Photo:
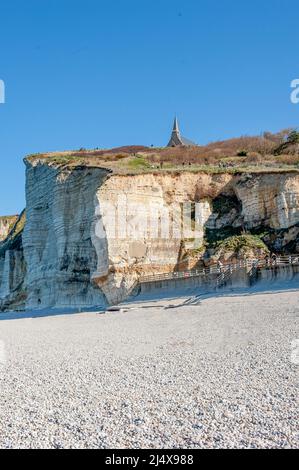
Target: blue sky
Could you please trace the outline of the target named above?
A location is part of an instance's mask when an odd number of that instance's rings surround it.
[[[299,106],[290,103],[290,81],[299,77],[298,49],[299,39],[299,2],[294,0],[158,0],[0,0],[0,78],[6,83],[6,103],[0,106],[0,215],[20,212],[25,205],[23,156],[29,153],[81,148],[111,147],[129,144],[166,145],[175,112],[179,116],[183,134],[199,143],[246,134],[257,134],[265,130],[277,131],[282,128],[299,126]]]

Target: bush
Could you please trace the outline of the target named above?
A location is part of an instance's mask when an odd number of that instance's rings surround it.
[[[294,155],[299,153],[299,132],[294,129],[289,132],[289,133],[285,141],[278,146],[274,151],[274,155],[289,154]]]
[[[232,252],[236,255],[240,256],[244,256],[251,252],[259,252],[268,253],[269,251],[265,243],[256,235],[246,234],[244,235],[239,235],[230,237],[224,240],[217,243],[216,248],[216,254],[221,256],[224,253]]]
[[[139,157],[137,157],[129,161],[128,166],[131,169],[137,169],[135,170],[141,169],[145,169],[150,168],[150,165],[148,161],[143,158]]]

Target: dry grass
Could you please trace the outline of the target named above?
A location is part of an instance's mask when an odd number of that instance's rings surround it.
[[[88,150],[82,149],[75,151],[33,155],[28,157],[28,161],[39,159],[61,166],[72,165],[82,165],[104,167],[117,171],[124,172],[133,170],[136,172],[156,170],[176,170],[189,169],[193,171],[203,169],[217,171],[222,170],[245,171],[252,168],[263,170],[268,169],[299,169],[299,149],[295,146],[289,148],[281,155],[275,155],[276,150],[285,143],[290,130],[284,130],[275,134],[267,132],[260,136],[244,136],[237,138],[214,142],[204,146],[165,148],[151,148],[143,146],[125,146],[107,150],[103,149]]]

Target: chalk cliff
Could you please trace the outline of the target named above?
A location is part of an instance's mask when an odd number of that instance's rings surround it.
[[[97,254],[92,242],[92,225],[95,214],[95,197],[98,187],[103,184],[107,176],[107,171],[97,168],[78,168],[61,170],[54,166],[27,164],[26,175],[26,191],[27,221],[23,235],[24,256],[27,268],[26,283],[27,298],[26,303],[26,308],[59,307],[84,307],[94,305],[102,305],[105,301],[102,292],[91,283],[91,275],[95,271],[97,263]]]
[[[190,171],[174,172],[161,171],[127,175],[114,173],[104,168],[77,165],[72,167],[50,164],[37,159],[32,161],[26,160],[26,222],[24,230],[18,235],[17,243],[0,243],[0,307],[6,308],[84,308],[118,302],[126,297],[141,275],[171,271],[209,262],[210,258],[217,255],[217,244],[223,240],[246,233],[259,237],[271,249],[289,252],[299,252],[299,172],[235,174],[223,173],[216,174]],[[191,203],[190,210],[192,226],[187,226],[183,238],[177,237],[176,230],[179,210],[188,202],[198,203],[195,211]],[[172,228],[161,228],[160,224],[166,212]],[[181,225],[185,225],[185,216],[182,210]]]
[[[0,217],[0,242],[6,239],[9,233],[13,227],[16,222],[18,218],[17,214],[13,216],[4,216]]]
[[[242,212],[244,217],[244,221],[250,229],[251,228],[263,224],[273,229],[287,229],[295,225],[299,222],[299,176],[297,173],[289,174],[284,174],[272,173],[274,174],[245,175],[240,179],[236,185],[236,194],[242,204]]]
[[[26,265],[24,259],[24,253],[22,239],[22,237],[26,216],[24,211],[20,216],[16,218],[15,223],[11,227],[5,239],[0,244],[0,310],[5,309],[24,308],[26,299],[25,288],[24,284],[26,272]]]

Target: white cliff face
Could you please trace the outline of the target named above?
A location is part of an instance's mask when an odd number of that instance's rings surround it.
[[[105,300],[100,290],[93,286],[90,281],[90,273],[94,271],[97,263],[96,253],[91,241],[91,226],[95,210],[94,199],[97,188],[101,185],[107,173],[100,169],[76,168],[71,171],[58,169],[50,166],[38,164],[34,166],[27,164],[26,194],[27,210],[27,221],[23,236],[24,255],[27,267],[26,285],[27,293],[26,308],[63,307],[85,307],[105,304]]]
[[[186,248],[197,248],[202,245],[205,225],[211,215],[211,205],[207,198],[207,194],[214,195],[222,188],[231,184],[231,176],[222,174],[222,178],[216,177],[212,184],[213,176],[202,174],[181,173],[176,175],[164,174],[147,174],[130,176],[111,176],[97,192],[97,205],[94,223],[94,235],[92,239],[97,255],[98,262],[97,269],[92,276],[93,280],[103,291],[109,302],[118,302],[127,296],[139,276],[171,271],[178,269],[183,241]],[[192,209],[190,201],[197,201],[193,215],[194,225],[188,214]]]
[[[289,244],[298,237],[299,212],[299,174],[253,174],[249,175],[213,174],[187,172],[127,175],[110,175],[106,169],[85,167],[60,168],[36,161],[26,163],[27,169],[26,181],[27,219],[24,231],[18,242],[3,247],[0,242],[0,305],[13,305],[17,298],[26,299],[26,308],[83,308],[120,302],[129,294],[141,275],[173,271],[181,268],[186,249],[199,253],[195,262],[199,261],[202,255],[198,249],[202,246],[206,228],[215,231],[230,227],[239,229],[243,226],[251,228],[265,226],[273,230],[287,229],[281,236],[281,244]],[[190,226],[185,212],[177,213],[184,207],[193,214]],[[220,201],[234,201],[227,205],[228,210],[222,211]],[[213,202],[217,197],[219,211],[213,211]],[[188,205],[189,201],[197,202],[196,207]]]
[[[296,173],[284,173],[280,174],[276,173],[270,174],[250,175],[242,176],[235,186],[237,195],[242,203],[242,212],[245,222],[249,228],[255,227],[262,224],[270,227],[274,229],[285,229],[293,226],[299,223],[299,175]]]
[[[24,279],[23,260],[23,254],[21,250],[6,250],[4,258],[0,258],[0,299],[8,297],[13,294],[14,290],[18,288]]]

